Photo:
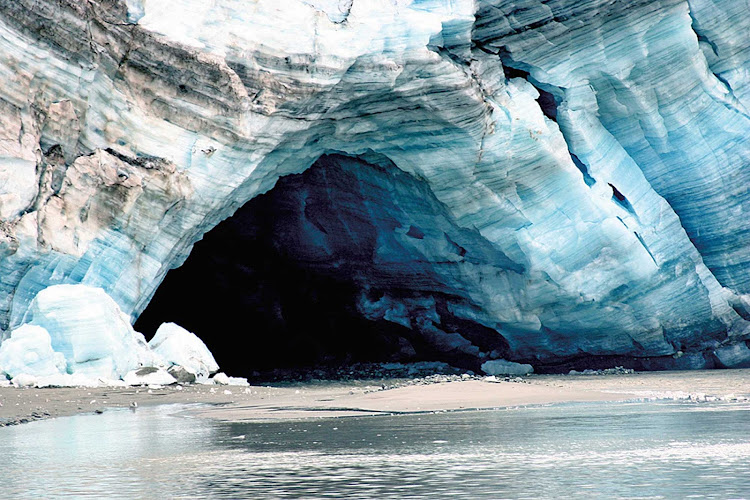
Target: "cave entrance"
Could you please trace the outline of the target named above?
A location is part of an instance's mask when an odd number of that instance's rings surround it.
[[[467,351],[464,337],[455,345],[457,328],[502,350],[508,346],[494,330],[462,323],[449,313],[450,304],[463,299],[452,297],[452,289],[435,263],[461,263],[467,251],[460,243],[468,238],[466,230],[457,228],[425,183],[410,176],[382,157],[364,158],[325,154],[304,173],[282,177],[271,191],[254,198],[204,236],[181,267],[170,271],[134,327],[151,337],[160,323],[170,320],[197,334],[209,347],[222,369],[234,375],[256,377],[275,369],[334,367],[359,362],[439,360],[477,370],[476,346]]]

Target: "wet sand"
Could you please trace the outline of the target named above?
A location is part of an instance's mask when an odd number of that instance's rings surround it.
[[[202,403],[210,406],[200,406],[190,412],[194,415],[226,421],[255,421],[385,414],[483,409],[567,402],[602,401],[618,401],[641,398],[703,396],[725,397],[732,394],[740,396],[750,394],[750,369],[682,372],[652,372],[612,375],[537,375],[525,377],[523,382],[492,382],[473,380],[410,386],[381,390],[382,380],[301,383],[282,386],[193,386],[156,388],[24,388],[0,387],[0,426],[26,422],[44,418],[105,411],[109,409],[169,403]]]

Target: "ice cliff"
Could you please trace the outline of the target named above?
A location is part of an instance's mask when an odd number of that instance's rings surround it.
[[[746,0],[215,0],[0,0],[0,325],[6,339],[25,322],[37,294],[53,284],[82,284],[103,289],[134,322],[143,311],[170,269],[182,265],[195,243],[220,222],[263,195],[270,226],[286,232],[252,229],[300,270],[311,269],[349,290],[348,311],[370,325],[391,325],[393,350],[405,358],[426,353],[477,365],[496,358],[541,367],[614,360],[649,369],[750,366],[750,14]],[[56,366],[42,339],[33,338],[47,369]],[[240,332],[198,334],[262,336],[272,333],[250,329]],[[277,184],[286,190],[271,200]]]

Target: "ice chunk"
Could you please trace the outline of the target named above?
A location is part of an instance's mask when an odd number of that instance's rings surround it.
[[[239,377],[228,377],[228,384],[226,385],[234,386],[238,386],[245,387],[249,386],[249,384],[247,378]]]
[[[52,349],[63,354],[67,363],[67,373],[80,374],[91,378],[118,379],[131,371],[144,366],[156,366],[164,362],[149,349],[142,334],[135,331],[130,324],[128,317],[121,312],[114,300],[101,289],[82,285],[55,285],[40,291],[33,300],[25,319],[28,323],[45,328],[50,337]]]
[[[12,384],[16,387],[31,387],[36,385],[37,381],[37,377],[31,374],[21,373],[12,379]]]
[[[483,372],[489,375],[525,375],[533,373],[533,367],[528,364],[521,364],[500,359],[485,362],[480,366]]]
[[[169,385],[177,382],[177,380],[164,369],[151,367],[147,367],[129,372],[123,377],[125,384],[130,385]]]
[[[199,378],[206,378],[212,373],[218,371],[219,367],[211,353],[202,341],[194,334],[174,323],[163,323],[157,330],[154,336],[148,344],[154,352],[160,356],[169,364],[182,366],[185,370]]]
[[[62,354],[53,350],[49,333],[42,327],[34,325],[24,325],[11,332],[11,336],[0,345],[0,372],[7,374],[10,379],[23,374],[35,377],[57,375],[66,372],[66,361]]]
[[[243,386],[248,386],[249,384],[246,378],[236,377],[228,377],[225,373],[221,372],[215,375],[211,380],[214,383],[220,385]]]

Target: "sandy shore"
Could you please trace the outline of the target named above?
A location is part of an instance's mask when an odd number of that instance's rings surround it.
[[[193,413],[199,416],[227,421],[254,421],[386,414],[400,412],[424,412],[481,409],[565,402],[614,401],[655,397],[685,397],[689,394],[723,397],[731,394],[750,395],[750,369],[683,372],[653,372],[618,375],[539,375],[526,377],[523,382],[492,382],[473,380],[425,385],[414,385],[381,391],[382,380],[306,383],[278,387],[194,386],[154,388],[48,388],[44,389],[0,387],[0,426],[46,418],[101,411],[112,408],[174,403],[204,403],[212,406],[199,407]]]

